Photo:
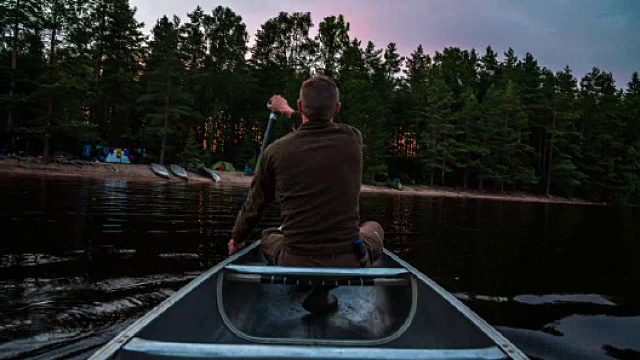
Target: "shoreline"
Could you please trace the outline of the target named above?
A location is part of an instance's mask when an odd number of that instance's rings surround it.
[[[95,179],[119,179],[135,182],[168,183],[187,183],[186,181],[172,174],[171,179],[164,179],[152,172],[149,165],[139,164],[98,163],[84,161],[74,161],[66,163],[55,162],[45,163],[34,158],[22,158],[9,157],[0,159],[0,174],[5,177],[37,177]],[[608,205],[604,203],[598,203],[580,200],[521,193],[507,193],[501,194],[481,192],[477,190],[459,190],[452,188],[436,188],[423,185],[403,185],[402,191],[382,186],[362,185],[361,193],[383,194],[401,196],[415,196],[478,199],[482,200],[527,202],[582,205]],[[253,177],[246,175],[242,172],[218,172],[221,178],[220,182],[216,184],[211,178],[199,173],[187,170],[189,177],[189,184],[213,184],[232,187],[247,188],[250,184]]]

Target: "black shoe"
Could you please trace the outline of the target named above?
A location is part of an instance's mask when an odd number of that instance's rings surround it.
[[[303,308],[313,314],[318,315],[322,315],[332,313],[338,309],[338,303],[337,299],[335,295],[329,293],[327,289],[315,288],[306,298],[303,302],[302,305]]]

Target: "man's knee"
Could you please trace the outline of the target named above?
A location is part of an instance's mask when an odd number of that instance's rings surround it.
[[[380,242],[381,247],[384,240],[384,230],[381,225],[377,222],[373,221],[367,221],[362,224],[360,228],[360,232],[369,236]]]
[[[362,224],[360,228],[360,234],[363,240],[369,249],[373,261],[375,261],[382,255],[384,246],[384,231],[382,227],[378,222],[372,221],[367,221]]]

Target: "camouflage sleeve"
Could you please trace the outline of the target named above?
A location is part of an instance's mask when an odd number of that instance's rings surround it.
[[[238,214],[232,232],[232,239],[239,243],[246,241],[260,220],[265,210],[275,200],[275,184],[272,158],[270,154],[274,146],[270,146],[265,149],[251,184],[249,194]]]

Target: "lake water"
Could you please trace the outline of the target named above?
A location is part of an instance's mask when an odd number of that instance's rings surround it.
[[[85,358],[119,331],[202,272],[207,266],[197,254],[202,243],[214,263],[224,258],[231,228],[247,191],[215,185],[149,184],[120,181],[77,181],[10,178],[0,180],[0,358]],[[532,357],[544,359],[640,359],[640,213],[638,209],[436,198],[363,194],[361,202],[362,220],[378,220],[386,230],[387,247],[454,294]],[[278,210],[270,209],[256,231],[279,224]]]

